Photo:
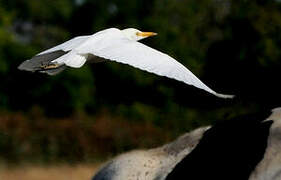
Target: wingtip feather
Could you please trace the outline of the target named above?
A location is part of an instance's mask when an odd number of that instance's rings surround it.
[[[213,95],[215,95],[220,98],[231,99],[232,99],[236,96],[235,95],[231,95],[223,94],[216,93]]]

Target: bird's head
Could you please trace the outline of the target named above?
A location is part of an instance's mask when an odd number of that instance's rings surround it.
[[[123,30],[122,31],[127,38],[134,41],[138,41],[140,40],[148,37],[157,35],[157,33],[151,32],[143,32],[139,30],[132,28],[128,28]]]

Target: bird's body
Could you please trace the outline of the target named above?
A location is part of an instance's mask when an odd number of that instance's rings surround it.
[[[140,40],[150,36],[156,35],[156,33],[148,32],[142,32],[136,29],[130,28],[122,30],[114,28],[110,28],[88,36],[79,36],[38,54],[31,59],[24,62],[19,66],[19,70],[36,71],[49,74],[54,75],[64,70],[66,66],[76,68],[80,68],[87,61],[99,62],[109,60],[129,65],[161,76],[165,76],[177,80],[204,90],[219,97],[226,98],[232,98],[232,95],[225,95],[217,93],[211,89],[198,79],[193,73],[173,58],[163,53],[138,42]]]

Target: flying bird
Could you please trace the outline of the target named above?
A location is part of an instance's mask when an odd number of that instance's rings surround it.
[[[50,75],[54,75],[64,70],[66,67],[79,68],[84,65],[86,61],[91,62],[100,62],[109,60],[129,65],[145,71],[177,80],[204,90],[221,98],[232,98],[235,96],[216,93],[196,77],[193,73],[180,63],[170,56],[166,54],[138,42],[140,40],[148,37],[157,35],[157,33],[151,32],[143,32],[133,28],[129,28],[122,30],[115,28],[109,28],[88,36],[79,36],[69,40],[59,45],[39,53],[29,60],[24,61],[18,68],[21,70],[31,71],[33,72],[37,71],[42,73],[46,73]]]

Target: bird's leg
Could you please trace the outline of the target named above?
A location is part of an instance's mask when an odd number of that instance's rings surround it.
[[[45,70],[58,68],[59,66],[59,64],[49,63],[51,64],[44,64],[42,63],[40,67]]]

